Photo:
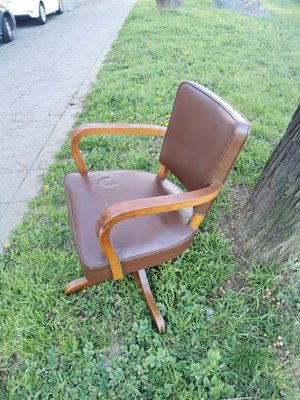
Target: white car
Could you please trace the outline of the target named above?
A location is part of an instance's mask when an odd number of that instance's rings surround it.
[[[62,0],[6,0],[6,3],[9,9],[15,17],[19,17],[28,16],[32,18],[36,19],[37,23],[41,25],[46,23],[47,15],[55,12],[60,15],[63,11],[63,4]]]

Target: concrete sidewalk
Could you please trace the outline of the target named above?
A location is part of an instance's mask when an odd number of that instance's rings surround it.
[[[35,196],[41,187],[40,180],[41,176],[53,160],[53,155],[59,148],[73,124],[75,115],[81,110],[82,102],[97,74],[102,62],[125,19],[135,3],[135,0],[65,0],[66,12],[59,16],[49,16],[47,24],[43,26],[37,26],[32,22],[22,24],[17,31],[15,41],[5,45],[0,42],[0,80],[1,84],[0,99],[0,249],[7,241],[9,232],[20,220],[27,207],[27,201]]]

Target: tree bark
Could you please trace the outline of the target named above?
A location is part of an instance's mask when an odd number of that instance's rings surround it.
[[[163,9],[172,8],[178,8],[182,6],[183,2],[183,0],[156,0],[157,6],[157,10],[159,11]]]
[[[237,223],[237,241],[241,254],[250,259],[255,259],[259,261],[267,261],[275,258],[278,262],[285,262],[291,257],[296,261],[300,262],[300,105],[299,105],[283,137],[265,165],[258,182],[246,204]]]

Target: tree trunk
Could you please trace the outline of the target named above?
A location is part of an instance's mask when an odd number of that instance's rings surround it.
[[[172,8],[178,8],[182,6],[183,2],[183,0],[156,0],[158,12],[159,11],[163,9]]]
[[[300,262],[300,104],[290,123],[284,136],[267,162],[256,186],[242,211],[240,219],[236,224],[239,249],[246,258],[264,261],[275,259],[279,262],[284,262],[291,258]]]

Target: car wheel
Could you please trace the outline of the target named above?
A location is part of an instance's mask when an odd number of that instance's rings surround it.
[[[13,39],[13,34],[12,27],[10,19],[6,16],[3,17],[2,26],[2,38],[4,43],[7,43],[12,41]]]
[[[58,5],[59,8],[58,9],[56,12],[56,14],[60,15],[61,14],[64,12],[63,4],[62,0],[59,0]]]
[[[47,18],[45,8],[42,2],[40,2],[39,5],[39,16],[36,20],[39,25],[42,25],[46,23]]]

